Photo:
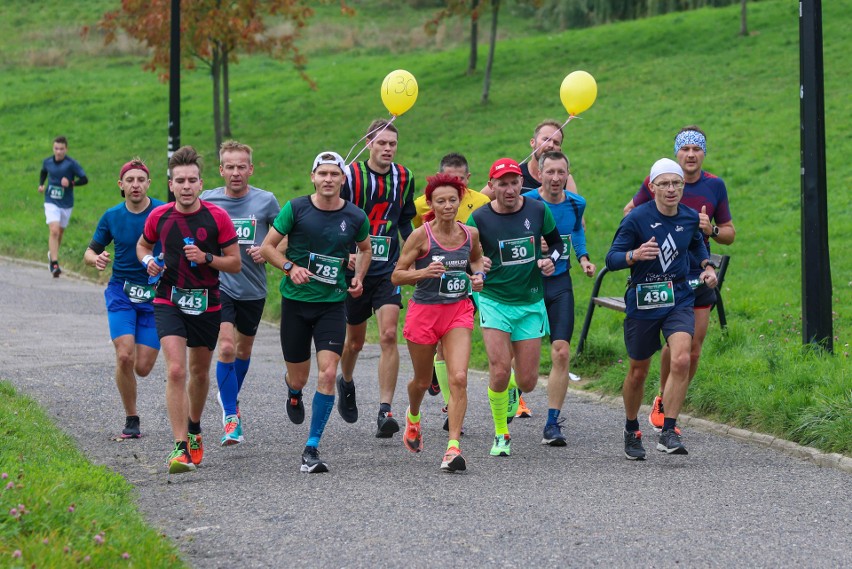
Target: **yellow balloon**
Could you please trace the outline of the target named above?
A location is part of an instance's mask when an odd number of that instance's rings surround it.
[[[407,71],[402,69],[391,71],[384,79],[381,89],[381,96],[383,103],[390,113],[395,116],[400,116],[409,110],[415,103],[419,92],[417,82],[413,75]]]
[[[560,94],[561,102],[570,115],[578,115],[591,107],[595,101],[597,93],[597,87],[595,79],[588,72],[582,71],[574,71],[565,77],[560,88]]]

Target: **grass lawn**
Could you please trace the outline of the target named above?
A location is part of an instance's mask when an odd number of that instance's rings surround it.
[[[61,432],[33,399],[20,395],[7,381],[0,381],[0,463],[0,558],[3,567],[66,567],[83,563],[93,567],[184,567],[177,550],[169,540],[148,527],[136,508],[132,486],[119,475],[105,467],[92,465],[77,448],[73,439]]]
[[[848,362],[852,305],[852,259],[848,244],[852,198],[844,186],[852,174],[852,118],[848,112],[850,88],[843,72],[851,42],[844,25],[852,0],[837,0],[823,5],[826,131],[835,346],[835,355],[817,354],[801,347],[801,233],[800,229],[798,12],[795,2],[767,0],[749,4],[749,37],[739,38],[739,6],[702,10],[557,34],[526,31],[498,43],[490,105],[480,105],[483,62],[475,75],[466,77],[467,49],[426,42],[413,51],[393,52],[357,33],[359,45],[340,52],[308,33],[309,73],[319,87],[313,92],[285,63],[262,57],[245,57],[231,70],[233,135],[256,148],[254,184],[275,192],[281,202],[309,191],[308,167],[317,151],[331,147],[345,154],[373,118],[386,115],[378,93],[382,78],[392,69],[405,68],[416,76],[421,90],[415,107],[396,121],[401,133],[398,160],[414,170],[419,188],[445,152],[460,151],[471,161],[474,186],[484,184],[489,164],[499,156],[526,157],[533,126],[546,117],[567,118],[559,100],[559,86],[566,73],[584,68],[597,78],[599,94],[594,106],[566,128],[566,147],[579,188],[588,200],[587,239],[592,258],[600,267],[625,205],[657,158],[671,155],[673,134],[683,125],[696,122],[709,133],[706,169],[726,179],[738,238],[731,247],[714,249],[733,256],[724,291],[730,327],[723,335],[714,317],[701,367],[689,393],[686,410],[830,450],[852,454],[852,384]],[[106,277],[82,266],[82,256],[101,213],[120,199],[115,182],[119,165],[133,155],[142,155],[156,173],[153,195],[165,197],[167,86],[140,69],[144,59],[135,47],[103,48],[95,35],[81,41],[75,30],[118,2],[83,3],[78,0],[65,3],[76,22],[61,29],[40,26],[42,8],[18,12],[0,24],[0,54],[7,86],[0,95],[0,159],[8,171],[0,201],[6,220],[0,227],[0,253],[43,260],[47,234],[37,187],[39,166],[56,134],[69,136],[69,153],[84,165],[92,183],[77,192],[77,205],[62,248],[63,266],[102,280]],[[574,371],[593,380],[587,388],[618,392],[626,368],[619,313],[598,312],[585,354],[573,363]],[[209,155],[206,188],[217,185],[210,113],[210,80],[199,71],[183,75],[182,139]],[[593,281],[574,273],[578,334]],[[269,318],[278,314],[277,274],[270,274]],[[624,273],[608,278],[603,294],[621,294]],[[485,367],[481,343],[475,341],[473,365]],[[370,30],[363,14],[351,20],[354,28]],[[512,15],[507,10],[503,26],[512,27]],[[550,369],[545,347],[541,371]],[[657,385],[648,381],[649,399]]]

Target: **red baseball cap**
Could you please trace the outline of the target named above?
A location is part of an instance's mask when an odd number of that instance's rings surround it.
[[[501,158],[493,163],[489,172],[489,179],[496,179],[501,177],[506,174],[512,174],[523,175],[519,165],[516,161],[510,158]]]

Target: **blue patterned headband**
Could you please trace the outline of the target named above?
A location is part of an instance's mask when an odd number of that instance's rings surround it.
[[[704,135],[697,131],[693,130],[688,130],[680,133],[676,136],[674,144],[674,151],[675,155],[684,145],[698,145],[706,155],[706,139]]]

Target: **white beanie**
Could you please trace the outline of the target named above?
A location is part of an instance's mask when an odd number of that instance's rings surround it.
[[[675,161],[669,158],[662,158],[655,162],[650,171],[650,180],[652,183],[659,176],[663,174],[675,174],[683,178],[684,174],[680,165]]]

